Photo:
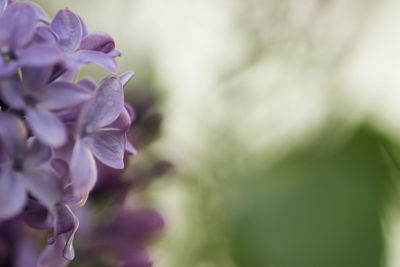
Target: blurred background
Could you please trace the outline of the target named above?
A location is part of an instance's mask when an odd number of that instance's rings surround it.
[[[400,163],[400,32],[399,1],[345,0],[190,0],[98,0],[94,1],[70,0],[35,0],[53,17],[58,9],[68,7],[82,16],[91,31],[104,31],[112,35],[124,55],[118,59],[120,71],[135,70],[135,76],[126,89],[126,99],[143,115],[133,125],[139,153],[131,159],[131,166],[125,175],[133,174],[155,162],[163,168],[173,165],[173,170],[129,198],[129,203],[151,206],[162,214],[166,225],[162,235],[151,244],[151,256],[157,267],[349,267],[400,266],[400,189],[399,185]],[[107,74],[99,68],[89,67],[81,75],[90,74],[101,79]]]

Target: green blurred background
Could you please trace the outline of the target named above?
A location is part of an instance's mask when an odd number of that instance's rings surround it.
[[[53,16],[59,8],[69,7],[82,16],[92,31],[105,31],[113,36],[124,55],[118,60],[121,72],[134,69],[136,75],[126,90],[127,99],[137,93],[154,95],[163,115],[162,131],[158,139],[132,159],[139,163],[156,154],[173,162],[176,171],[152,185],[145,194],[148,203],[158,208],[167,220],[167,226],[161,239],[153,245],[151,250],[156,267],[353,267],[400,266],[399,166],[400,116],[400,54],[399,1],[345,0],[133,0],[94,1],[70,0],[36,0]],[[106,73],[99,68],[85,68],[83,75],[90,73],[101,79]]]

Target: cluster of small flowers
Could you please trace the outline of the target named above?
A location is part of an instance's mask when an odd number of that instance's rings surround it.
[[[126,164],[132,164],[128,171],[112,169],[105,166],[100,166],[98,181],[86,205],[77,212],[81,225],[75,246],[79,260],[79,266],[110,266],[133,267],[152,267],[152,261],[147,248],[148,244],[164,229],[164,219],[157,211],[148,207],[146,200],[142,201],[142,192],[146,191],[149,185],[172,171],[175,167],[169,161],[153,153],[146,156],[145,162],[130,162],[125,158]],[[159,98],[150,88],[146,88],[146,95],[138,93],[139,90],[130,90],[127,99],[135,109],[135,121],[129,137],[136,148],[142,149],[154,142],[160,134],[162,120],[158,103]],[[135,198],[134,204],[129,199]]]
[[[118,169],[124,169],[124,154],[135,154],[135,149],[126,137],[134,116],[133,108],[124,103],[123,87],[133,75],[131,71],[118,76],[109,76],[99,84],[88,77],[77,81],[78,70],[83,64],[94,63],[115,74],[118,66],[113,58],[121,55],[110,36],[100,32],[89,33],[82,19],[68,8],[59,11],[52,20],[48,16],[37,4],[25,1],[0,0],[0,223],[21,214],[28,225],[37,229],[52,229],[47,246],[39,258],[38,266],[56,266],[54,262],[60,263],[60,258],[68,261],[74,259],[73,239],[79,223],[75,212],[85,203],[89,193],[95,185],[102,166]]]

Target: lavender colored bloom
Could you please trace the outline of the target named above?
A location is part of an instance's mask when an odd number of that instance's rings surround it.
[[[56,34],[59,45],[64,52],[66,64],[72,68],[76,68],[82,64],[93,63],[101,66],[113,73],[117,73],[117,65],[112,55],[107,54],[114,51],[115,45],[113,39],[108,35],[104,33],[94,33],[88,34],[86,27],[81,18],[69,9],[67,7],[66,9],[60,10],[50,24],[50,29]]]
[[[0,14],[3,13],[6,8],[8,4],[8,0],[0,0]]]
[[[80,86],[69,82],[54,82],[48,85],[44,84],[49,74],[48,69],[33,69],[29,68],[22,71],[22,80],[16,75],[8,79],[0,80],[0,93],[10,108],[18,110],[24,110],[26,113],[26,118],[32,132],[43,142],[49,145],[57,147],[63,145],[66,141],[66,129],[62,122],[52,111],[61,110],[71,108],[89,99],[91,94]]]
[[[125,149],[125,133],[122,129],[106,127],[115,121],[120,115],[124,108],[123,90],[121,81],[115,77],[108,77],[99,85],[95,92],[95,95],[88,105],[82,111],[78,119],[77,134],[76,141],[72,152],[71,163],[71,179],[76,193],[81,194],[92,189],[97,179],[97,170],[94,157],[104,164],[113,168],[120,169],[124,168],[123,158]]]
[[[20,66],[36,66],[40,67],[47,66],[54,64],[61,60],[61,51],[57,47],[46,44],[40,44],[28,45],[33,36],[38,19],[37,13],[32,6],[32,4],[20,2],[13,3],[7,6],[6,2],[3,2],[0,7],[4,9],[5,8],[4,12],[0,15],[0,78],[9,76],[14,74]]]
[[[9,159],[0,166],[0,218],[9,218],[15,215],[21,211],[27,200],[26,191],[42,202],[47,208],[52,209],[57,202],[61,194],[60,183],[58,179],[52,172],[37,167],[50,158],[50,154],[49,149],[38,142],[35,139],[30,146],[26,144],[27,132],[23,123],[19,118],[14,115],[4,113],[0,113],[0,125],[6,126],[0,128],[0,138],[7,151]]]
[[[128,155],[137,153],[127,138],[135,114],[132,108],[124,102],[123,86],[133,77],[133,72],[127,72],[118,77],[114,76],[107,77],[98,85],[90,78],[76,80],[79,69],[83,64],[94,63],[113,73],[117,73],[117,65],[114,58],[121,55],[113,40],[108,34],[100,32],[90,33],[82,19],[68,8],[60,10],[52,20],[42,8],[33,2],[12,0],[0,0],[0,265],[65,267],[75,256],[73,241],[79,225],[77,214],[86,202],[99,177],[112,176],[116,179],[122,174]],[[97,226],[91,230],[101,230],[106,239],[113,243],[123,266],[150,266],[151,262],[142,243],[148,236],[162,228],[163,222],[158,213],[150,211],[124,213],[119,208],[115,210],[115,220],[109,225]],[[35,252],[34,239],[21,228],[21,234],[10,239],[2,234],[9,220],[23,222],[36,230],[51,230],[47,246],[42,253]],[[120,183],[116,181],[115,193],[120,194],[121,206],[133,183],[127,183],[123,191]],[[11,250],[19,251],[18,257],[9,254]],[[22,240],[17,245],[12,240]]]

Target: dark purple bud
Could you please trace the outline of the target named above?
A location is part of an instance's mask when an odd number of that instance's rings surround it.
[[[112,37],[105,33],[101,32],[94,32],[89,34],[84,38],[80,44],[80,50],[90,50],[97,51],[105,53],[109,53],[111,51],[115,48],[115,44],[113,39],[112,38]]]

